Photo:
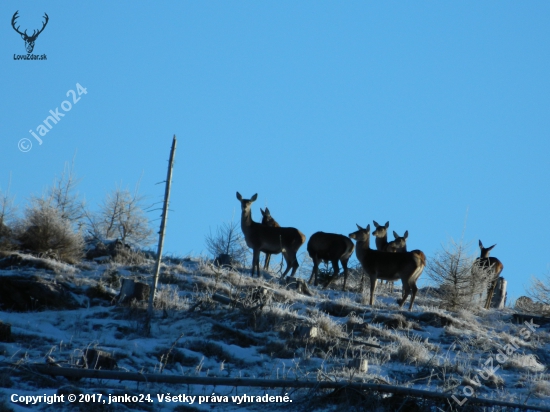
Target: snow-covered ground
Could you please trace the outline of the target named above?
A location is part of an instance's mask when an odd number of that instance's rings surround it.
[[[375,307],[368,306],[368,292],[360,293],[358,279],[352,279],[346,292],[341,292],[341,281],[335,281],[327,291],[310,285],[311,297],[280,285],[276,274],[265,272],[262,280],[250,278],[248,270],[238,271],[220,270],[199,259],[176,259],[162,267],[157,303],[149,337],[142,332],[146,304],[116,305],[114,299],[120,287],[119,279],[130,277],[149,282],[153,267],[152,260],[140,265],[126,265],[104,262],[86,262],[76,266],[53,265],[51,270],[30,268],[0,270],[0,276],[34,276],[66,288],[81,306],[77,309],[14,312],[3,306],[0,321],[11,324],[13,342],[0,343],[2,370],[0,377],[1,410],[75,410],[66,400],[67,394],[83,394],[79,410],[210,410],[215,407],[227,410],[289,410],[339,410],[355,403],[353,396],[337,397],[331,390],[231,387],[165,384],[93,379],[72,380],[38,374],[27,368],[29,364],[52,362],[64,367],[82,365],[82,355],[88,349],[97,349],[112,354],[120,371],[183,376],[362,382],[394,385],[456,395],[459,400],[475,391],[475,396],[498,400],[550,407],[550,375],[547,370],[550,359],[549,325],[529,328],[512,322],[513,309],[450,312],[442,310],[428,289],[420,291],[412,312],[399,310],[396,300],[401,291],[390,292],[379,284]],[[51,405],[42,401],[32,405],[11,402],[12,397],[65,394],[65,402]],[[381,401],[392,396],[387,394],[355,405],[366,410],[394,410]],[[108,403],[110,395],[136,395],[149,395],[152,402]],[[292,403],[243,402],[241,395],[287,397]],[[362,371],[352,366],[354,359],[368,359],[368,371]],[[316,328],[317,336],[307,338],[297,333],[310,325]],[[158,395],[182,395],[178,402],[158,402]],[[212,297],[231,296],[237,304],[227,305]]]

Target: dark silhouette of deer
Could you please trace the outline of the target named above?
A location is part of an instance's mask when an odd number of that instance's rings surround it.
[[[348,273],[347,263],[354,249],[354,244],[347,236],[331,233],[317,232],[310,237],[307,246],[307,250],[313,262],[313,267],[312,274],[308,283],[310,283],[315,276],[315,285],[317,286],[319,277],[318,268],[321,261],[332,263],[334,273],[332,277],[325,286],[325,288],[339,275],[339,269],[338,260],[342,263],[344,278],[343,290],[345,290]]]
[[[408,231],[405,232],[403,237],[401,237],[393,230],[394,240],[388,243],[386,247],[386,252],[398,253],[407,251],[406,241],[408,237]],[[385,282],[390,285],[390,293],[393,293],[394,283],[389,281]]]
[[[384,226],[380,225],[375,221],[373,219],[373,223],[376,229],[372,233],[375,238],[376,250],[386,252],[389,244],[387,238],[387,231],[389,227],[389,222],[388,220]],[[386,285],[391,284],[390,289],[393,293],[393,282],[386,281]]]
[[[251,205],[257,198],[257,193],[250,199],[243,199],[238,191],[236,195],[241,204],[241,226],[247,246],[253,249],[252,270],[252,277],[257,269],[258,278],[260,275],[260,267],[259,262],[260,252],[275,254],[282,253],[287,265],[286,269],[282,275],[281,279],[285,277],[292,267],[292,277],[299,266],[296,256],[298,250],[305,241],[305,235],[297,229],[289,227],[272,227],[253,221],[251,213]]]
[[[45,20],[41,29],[37,30],[34,30],[32,35],[30,37],[27,33],[27,29],[25,32],[21,32],[19,29],[20,26],[16,27],[15,25],[18,17],[18,11],[16,11],[13,16],[11,22],[14,29],[17,33],[21,35],[21,36],[25,42],[25,46],[28,53],[32,53],[34,48],[35,42],[40,33],[44,30],[49,20],[48,14],[44,13]]]
[[[260,208],[261,213],[262,215],[262,219],[261,224],[273,227],[280,227],[279,223],[272,217],[268,208],[266,207],[265,211]],[[267,270],[269,267],[271,255],[271,253],[265,253],[264,270]]]
[[[496,245],[496,244],[489,247],[485,249],[480,239],[479,241],[480,253],[480,257],[476,259],[474,264],[474,268],[482,270],[489,274],[489,279],[487,297],[485,304],[485,309],[489,309],[495,289],[497,285],[498,280],[503,269],[503,265],[500,260],[494,257],[489,257],[490,252]]]
[[[394,239],[393,241],[389,242],[387,246],[386,251],[395,253],[406,252],[407,250],[406,242],[408,237],[408,231],[405,232],[403,237],[399,236],[395,231],[393,231]]]
[[[410,293],[411,301],[409,308],[409,312],[412,309],[418,288],[416,283],[426,264],[426,258],[424,253],[419,250],[414,250],[410,252],[395,253],[378,251],[370,249],[370,224],[364,229],[357,225],[358,231],[351,233],[349,237],[356,240],[356,255],[364,270],[370,279],[370,305],[373,305],[377,279],[393,281],[401,279],[403,286],[403,292],[402,299],[399,300],[400,308],[402,308]]]
[[[374,219],[373,222],[375,229],[372,234],[376,237],[375,242],[376,246],[376,250],[381,251],[386,251],[388,246],[387,235],[387,230],[389,227],[389,221],[383,226],[378,224]]]

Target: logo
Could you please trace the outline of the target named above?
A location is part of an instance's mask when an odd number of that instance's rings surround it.
[[[26,29],[23,33],[19,30],[20,26],[16,27],[16,21],[18,17],[18,11],[16,11],[13,16],[11,22],[12,26],[17,33],[20,34],[25,43],[25,47],[28,54],[32,53],[34,49],[36,39],[44,29],[48,23],[49,19],[48,14],[44,13],[45,20],[41,29],[37,30],[34,30],[32,35],[28,35]]]

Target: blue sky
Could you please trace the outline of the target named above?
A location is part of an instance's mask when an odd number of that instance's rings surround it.
[[[268,206],[281,225],[298,227],[308,237],[318,230],[348,234],[359,224],[390,221],[390,231],[409,232],[408,249],[421,248],[429,258],[451,238],[470,240],[477,255],[477,240],[498,245],[491,254],[502,260],[512,299],[521,295],[531,276],[547,274],[550,260],[548,176],[549,172],[550,90],[549,83],[550,3],[498,1],[408,2],[251,1],[137,2],[36,2],[4,1],[0,4],[2,121],[0,125],[0,188],[6,189],[11,176],[11,190],[22,207],[31,194],[40,194],[76,153],[75,171],[82,179],[79,189],[93,210],[117,184],[131,188],[141,179],[141,192],[153,202],[162,198],[166,164],[173,134],[179,138],[165,251],[180,255],[202,253],[207,232],[241,214],[235,191],[247,198],[258,192],[253,218],[260,220],[259,207]],[[33,54],[47,54],[47,61],[14,61],[14,54],[25,54],[24,43],[9,22],[17,9],[21,28],[39,29],[45,11],[49,16],[49,24],[37,39]],[[66,99],[78,82],[88,91],[43,138],[41,146],[29,133]],[[34,145],[26,154],[18,150],[18,142],[27,137]]]

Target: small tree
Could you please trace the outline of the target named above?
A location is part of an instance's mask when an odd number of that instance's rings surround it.
[[[81,179],[77,179],[74,170],[74,158],[72,164],[65,163],[64,169],[62,175],[54,180],[54,183],[48,190],[44,201],[57,209],[61,217],[67,220],[73,224],[77,224],[82,221],[85,215],[85,202],[81,200],[79,195],[75,190]]]
[[[237,223],[232,221],[228,223],[224,223],[216,229],[216,233],[214,235],[210,233],[205,237],[206,249],[219,264],[228,264],[237,263],[244,265],[247,257],[248,251],[241,229]]]
[[[474,304],[479,304],[481,295],[487,290],[488,271],[474,264],[475,259],[468,252],[470,245],[464,245],[462,241],[458,243],[452,240],[447,246],[443,246],[441,250],[437,252],[433,258],[429,260],[426,269],[427,275],[434,281],[439,288],[440,297],[444,307],[454,310],[465,308],[469,308]]]
[[[133,194],[127,189],[122,189],[117,186],[115,190],[108,194],[98,213],[94,215],[88,214],[88,231],[94,239],[102,241],[110,239],[118,238],[124,242],[132,242],[144,246],[149,245],[153,240],[153,230],[151,229],[149,221],[145,214],[143,205],[144,197],[138,194],[138,187]]]

